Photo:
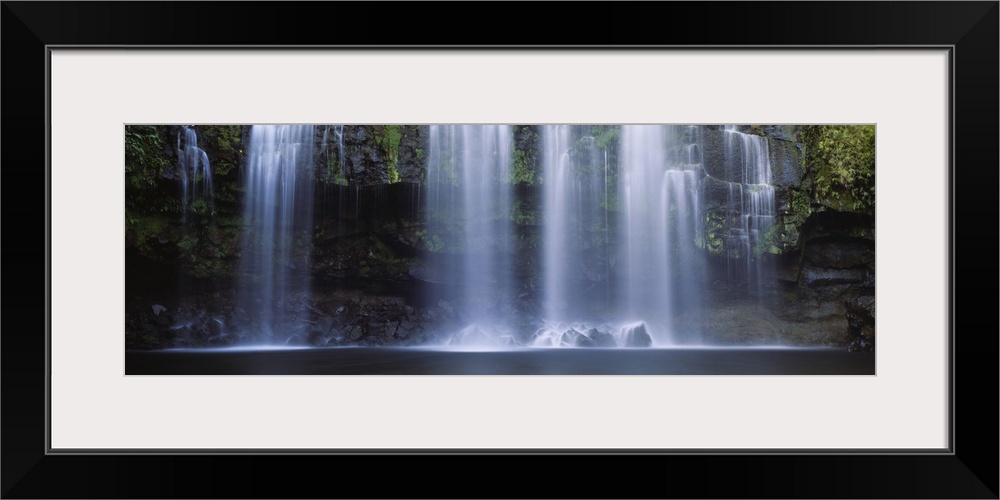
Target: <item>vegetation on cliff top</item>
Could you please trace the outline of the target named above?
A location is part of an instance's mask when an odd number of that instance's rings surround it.
[[[803,127],[802,139],[806,146],[808,164],[814,175],[815,196],[817,201],[839,210],[867,213],[873,213],[875,202],[875,125],[823,125]]]

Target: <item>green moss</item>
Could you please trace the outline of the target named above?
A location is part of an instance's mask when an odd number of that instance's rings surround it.
[[[537,127],[522,125],[514,127],[512,165],[506,182],[516,185],[533,185],[541,182],[541,176],[539,171],[540,165],[538,155],[540,144],[540,134]]]
[[[812,210],[811,201],[808,194],[799,190],[791,190],[791,204],[790,204],[793,215],[804,220],[811,214]]]
[[[532,151],[528,151],[516,149],[513,155],[513,168],[510,170],[508,182],[512,184],[518,184],[531,185],[535,183],[535,172],[537,169],[537,155]]]
[[[125,170],[127,184],[137,188],[146,188],[155,186],[157,181],[169,163],[168,159],[163,155],[164,143],[158,132],[156,127],[131,125],[125,127]]]
[[[208,204],[204,199],[199,197],[195,199],[189,204],[189,208],[192,213],[199,215],[206,215],[210,213],[210,208]]]
[[[226,125],[222,126],[212,127],[217,129],[218,134],[217,143],[219,148],[229,150],[239,149],[242,143],[241,132],[241,127],[238,125]]]
[[[169,239],[169,233],[170,225],[167,217],[159,215],[151,216],[127,216],[126,221],[126,235],[141,251],[150,251],[149,241],[154,240]]]
[[[166,153],[169,149],[165,142],[166,127],[159,127],[140,125],[130,125],[125,127],[124,138],[125,202],[126,214],[132,216],[143,214],[173,212],[179,211],[179,203],[174,196],[166,196],[166,191],[162,189],[163,177],[172,164]]]
[[[325,180],[334,184],[342,186],[347,186],[349,183],[344,173],[343,165],[339,165],[339,159],[335,151],[327,151],[327,164]]]
[[[590,128],[590,133],[594,138],[596,147],[600,150],[606,151],[607,150],[616,149],[619,141],[621,127],[617,125],[610,126],[606,125],[592,125]]]
[[[804,127],[802,137],[807,147],[807,160],[813,175],[815,200],[819,202],[841,210],[870,213],[874,210],[875,196],[875,127],[871,125],[823,125]]]
[[[753,252],[756,257],[759,257],[766,253],[775,254],[780,254],[780,249],[777,244],[777,240],[780,233],[779,226],[776,224],[772,224],[764,233],[764,234],[755,241]]]
[[[519,199],[514,199],[513,208],[512,212],[513,216],[513,221],[518,225],[535,225],[537,221],[537,211]]]
[[[197,246],[199,240],[196,236],[187,235],[181,239],[178,243],[178,247],[188,252]]]
[[[444,243],[440,236],[436,235],[431,235],[425,230],[418,230],[415,234],[422,243],[425,249],[431,252],[440,252],[444,247]]]
[[[710,254],[717,255],[723,254],[724,248],[724,242],[723,235],[726,229],[726,219],[724,215],[713,211],[705,213],[705,220],[703,232],[701,238],[697,238],[695,243],[697,247],[707,250]]]
[[[401,179],[398,171],[399,149],[400,142],[403,135],[402,126],[398,125],[373,126],[374,137],[376,144],[382,149],[386,156],[386,170],[389,183],[398,183]]]

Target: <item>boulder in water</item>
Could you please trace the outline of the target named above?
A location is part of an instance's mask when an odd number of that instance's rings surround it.
[[[572,328],[570,328],[563,333],[560,339],[560,344],[563,345],[575,347],[594,347],[595,345],[593,340],[582,333]]]
[[[652,345],[652,341],[647,331],[644,323],[639,323],[637,324],[623,327],[622,334],[622,343],[624,347],[649,347]]]
[[[594,328],[593,328],[588,331],[587,336],[593,341],[594,347],[616,347],[614,336],[609,333],[602,332]]]

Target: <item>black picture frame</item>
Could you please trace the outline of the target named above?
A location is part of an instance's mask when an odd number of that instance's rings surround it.
[[[2,344],[2,494],[4,498],[87,497],[417,497],[538,497],[887,498],[891,497],[998,498],[997,317],[993,308],[976,305],[995,303],[998,181],[998,27],[1000,4],[993,2],[564,3],[551,5],[555,18],[535,4],[444,4],[212,2],[2,2],[3,111],[4,221],[8,234],[2,250],[6,262],[39,273],[18,279],[5,290]],[[714,453],[657,455],[497,452],[397,454],[373,452],[347,455],[135,454],[47,454],[47,419],[48,225],[47,47],[164,46],[403,46],[568,45],[611,49],[609,39],[617,46],[764,47],[950,47],[952,79],[951,258],[952,452],[927,454],[736,454]],[[382,482],[362,481],[364,471],[386,476]],[[490,462],[470,455],[492,454]]]

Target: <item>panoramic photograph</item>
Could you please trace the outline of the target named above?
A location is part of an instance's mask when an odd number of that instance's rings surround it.
[[[804,125],[572,124],[410,124],[396,125],[262,124],[248,125],[132,124],[124,126],[125,302],[125,375],[875,375],[875,194],[876,126],[869,124]]]

